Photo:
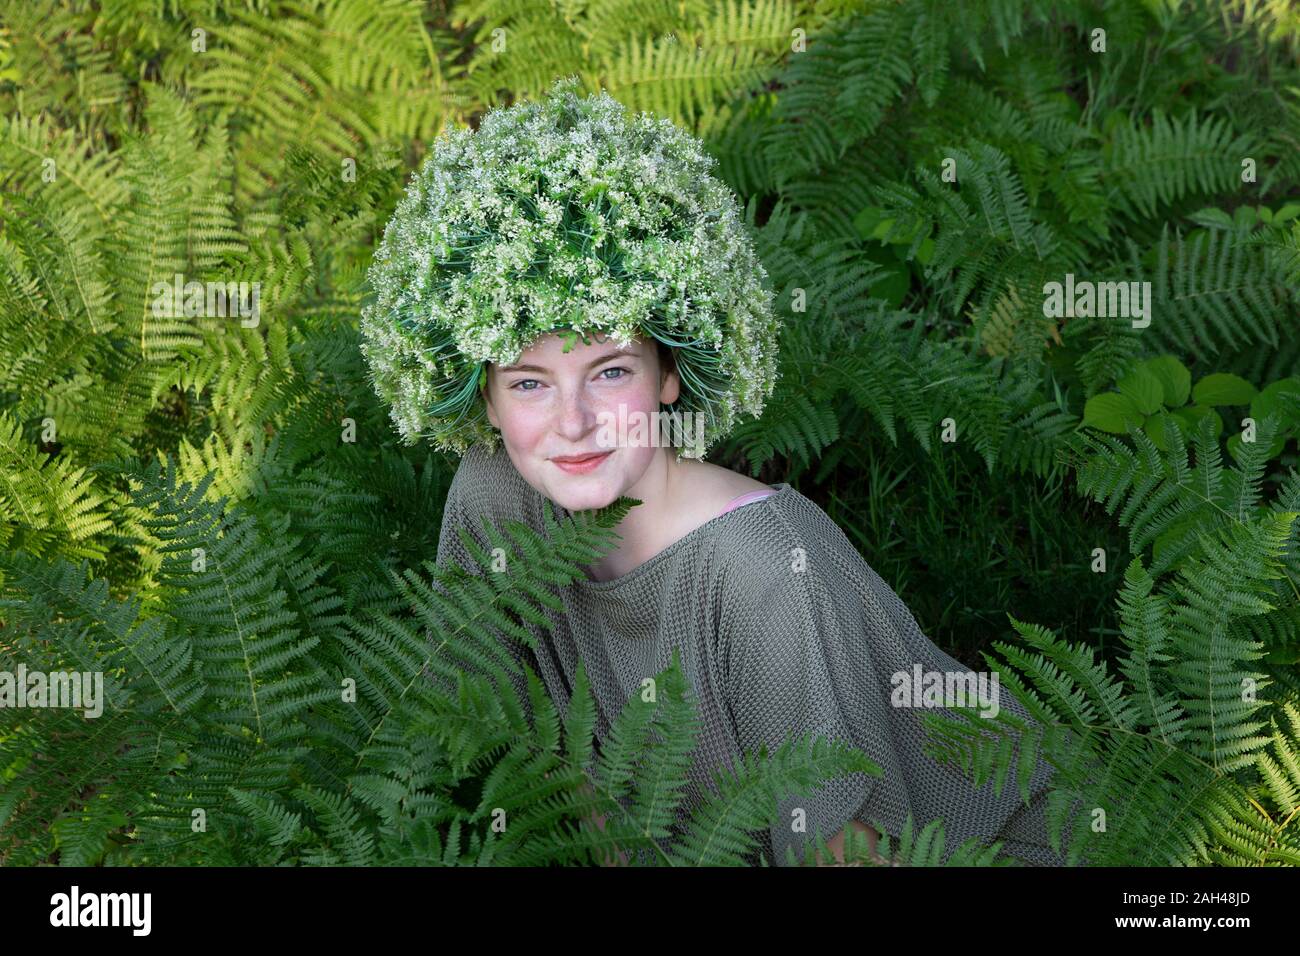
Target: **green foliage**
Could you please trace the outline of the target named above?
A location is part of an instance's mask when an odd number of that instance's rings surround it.
[[[1120,439],[1082,434],[1076,436],[1074,452],[1085,457],[1078,466],[1078,491],[1105,505],[1108,514],[1118,513],[1119,526],[1129,528],[1129,548],[1135,555],[1152,546],[1152,573],[1161,573],[1178,567],[1202,550],[1204,533],[1251,517],[1260,509],[1261,477],[1277,421],[1272,415],[1261,423],[1257,442],[1242,444],[1239,469],[1224,469],[1211,415],[1198,420],[1193,437],[1195,463],[1189,463],[1186,443],[1170,417],[1164,424],[1168,454],[1163,454],[1144,432],[1134,432],[1136,448],[1131,448]]]
[[[6,784],[0,811],[0,853],[9,864],[38,863],[57,853],[60,864],[197,862],[216,865],[541,864],[582,862],[612,844],[664,865],[741,864],[787,791],[851,772],[880,772],[859,750],[813,738],[786,744],[768,760],[757,754],[694,811],[679,842],[671,839],[699,719],[679,661],[658,677],[662,702],[631,701],[593,758],[594,701],[580,668],[572,705],[563,720],[530,669],[526,676],[535,720],[531,725],[506,672],[517,665],[503,649],[503,636],[530,639],[524,620],[549,630],[544,608],[557,604],[548,587],[570,583],[610,545],[629,500],[558,523],[548,516],[546,537],[520,524],[485,531],[508,555],[506,573],[474,575],[458,565],[392,574],[402,609],[340,620],[334,613],[340,602],[299,540],[205,494],[154,463],[142,474],[133,501],[161,559],[161,603],[117,600],[80,565],[14,553],[4,558],[6,638],[32,669],[104,672],[108,689],[104,714],[91,720],[63,709],[5,710]],[[573,824],[594,810],[611,813],[607,831],[573,833]],[[461,792],[485,769],[476,797]],[[486,570],[492,556],[476,547],[474,556]],[[590,767],[594,790],[581,791]]]
[[[1002,715],[999,728],[986,735],[973,709],[959,721],[930,718],[944,742],[936,750],[1000,790],[1011,772],[1013,740],[1020,742],[1015,781],[1024,793],[1036,754],[1043,751],[1058,770],[1047,813],[1053,835],[1066,829],[1071,858],[1097,865],[1300,865],[1300,832],[1296,826],[1298,693],[1294,680],[1279,685],[1255,663],[1271,654],[1295,656],[1300,595],[1294,590],[1296,495],[1294,487],[1267,506],[1256,505],[1264,457],[1257,453],[1231,471],[1220,469],[1205,418],[1198,433],[1198,472],[1189,476],[1177,429],[1167,429],[1175,449],[1165,458],[1141,431],[1132,432],[1146,463],[1162,463],[1180,479],[1159,486],[1166,508],[1134,543],[1118,599],[1124,652],[1117,666],[1127,684],[1084,643],[1069,644],[1042,627],[1008,617],[1029,648],[996,642],[1005,664],[985,655],[1037,723]],[[1180,547],[1169,546],[1147,570],[1140,551],[1153,526],[1197,512]],[[1118,476],[1119,441],[1110,439],[1101,470],[1112,478]],[[1237,488],[1236,506],[1228,509],[1222,491]]]
[[[1212,373],[1201,378],[1192,387],[1190,372],[1175,356],[1166,355],[1136,363],[1117,384],[1117,391],[1094,394],[1085,404],[1083,424],[1113,434],[1126,434],[1131,426],[1141,427],[1160,451],[1171,451],[1165,437],[1165,421],[1175,424],[1186,441],[1202,418],[1209,418],[1215,439],[1224,433],[1224,420],[1215,407],[1234,406],[1247,408],[1256,429],[1269,414],[1276,416],[1276,431],[1264,458],[1276,458],[1300,427],[1300,379],[1290,377],[1273,382],[1261,391],[1241,377],[1230,373]],[[1244,434],[1253,442],[1254,432],[1246,421],[1247,432],[1230,434],[1226,447],[1234,458],[1241,459]]]
[[[365,377],[357,330],[365,271],[405,180],[439,130],[572,75],[703,136],[746,211],[783,320],[780,380],[763,419],[735,432],[713,460],[797,488],[821,504],[940,645],[972,666],[1014,607],[1004,680],[1045,723],[1036,744],[1063,767],[1050,809],[1076,859],[1099,863],[1295,865],[1300,712],[1291,514],[1300,510],[1294,435],[1300,340],[1282,333],[1300,303],[1300,29],[1286,3],[842,2],[538,4],[372,0],[81,3],[9,0],[0,18],[0,661],[105,672],[107,709],[96,719],[61,710],[0,711],[0,854],[6,863],[362,864],[592,863],[616,844],[649,865],[739,861],[780,793],[809,786],[858,759],[809,742],[751,759],[690,814],[677,802],[692,709],[680,675],[664,672],[656,706],[633,700],[595,756],[585,691],[563,717],[498,642],[545,626],[548,594],[596,544],[618,513],[552,527],[545,540],[519,528],[488,531],[522,560],[503,578],[430,568],[453,462],[399,445]],[[1151,282],[1151,325],[1137,329],[1128,316],[1045,316],[1044,286],[1069,274],[1088,281]],[[260,322],[155,310],[156,285],[182,281],[260,283]],[[977,752],[953,738],[972,768],[1006,781],[1034,747],[1011,748],[1013,728]],[[926,866],[944,858],[937,826],[884,838],[883,855]],[[1134,428],[1096,435],[1088,411],[1115,394],[1135,405]],[[1131,550],[1124,575],[1093,572],[1090,554]],[[969,846],[950,860],[993,863],[996,848]],[[1245,410],[1258,423],[1254,443],[1236,430]],[[580,824],[593,811],[608,815],[604,834]],[[1071,643],[1025,620],[1049,620]]]
[[[796,31],[812,35],[826,23],[829,4],[790,0],[694,0],[690,2],[607,0],[594,3],[533,4],[501,0],[468,0],[452,7],[452,27],[466,30],[473,40],[465,68],[467,90],[475,102],[496,106],[503,89],[523,98],[537,98],[559,77],[578,72],[593,89],[601,85],[631,110],[656,112],[699,134],[717,126],[724,117],[722,107],[732,96],[759,88],[770,79],[796,42]]]

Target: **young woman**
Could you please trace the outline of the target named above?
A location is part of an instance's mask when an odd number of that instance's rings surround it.
[[[463,455],[447,498],[439,555],[470,567],[455,530],[514,519],[542,530],[547,499],[565,516],[628,496],[640,500],[620,524],[618,546],[559,595],[565,607],[537,648],[511,648],[538,673],[561,712],[566,711],[579,659],[586,665],[595,698],[598,742],[643,682],[669,667],[677,651],[698,703],[702,723],[684,810],[700,798],[716,770],[749,752],[809,734],[852,742],[884,770],[883,777],[856,774],[784,800],[760,853],[780,866],[816,832],[838,849],[848,834],[875,825],[896,836],[910,813],[919,825],[943,817],[949,851],[970,837],[1005,839],[1008,851],[1030,862],[1056,863],[1041,825],[1041,799],[1026,809],[1015,786],[974,792],[966,776],[923,755],[922,696],[910,683],[968,671],[927,639],[900,601],[818,506],[787,483],[769,487],[703,460],[708,449],[775,394],[781,320],[746,218],[703,143],[666,118],[628,112],[608,92],[582,97],[577,75],[561,79],[545,97],[487,112],[476,130],[459,127],[438,138],[386,227],[368,277],[375,298],[362,309],[361,344],[374,386],[402,437]],[[681,415],[680,448],[669,447],[652,417],[665,405]],[[1031,782],[1041,797],[1050,769],[1040,763]]]
[[[484,514],[496,523],[512,518],[541,530],[544,498],[558,507],[559,516],[606,506],[622,495],[640,500],[618,527],[619,544],[560,595],[565,607],[549,636],[537,630],[540,651],[511,647],[541,678],[563,714],[579,659],[585,662],[596,701],[598,742],[641,683],[667,667],[676,648],[698,701],[702,723],[685,810],[699,798],[714,769],[766,744],[771,752],[789,737],[810,733],[852,742],[884,770],[883,777],[855,775],[784,801],[760,851],[774,865],[785,865],[788,847],[802,860],[805,840],[819,831],[840,863],[847,832],[861,830],[874,852],[877,821],[896,838],[909,812],[916,828],[942,816],[949,850],[971,837],[1003,840],[1006,852],[1032,865],[1062,865],[1047,839],[1041,811],[1050,768],[1040,762],[1033,780],[1034,800],[1026,807],[1012,783],[995,796],[990,782],[977,792],[966,777],[923,754],[922,708],[895,705],[900,675],[909,680],[918,672],[965,673],[969,670],[928,641],[902,603],[822,509],[785,482],[772,487],[708,462],[678,458],[673,447],[645,440],[644,420],[677,400],[681,385],[670,348],[641,336],[623,350],[600,336],[566,350],[564,337],[542,336],[511,365],[490,365],[483,390],[488,418],[502,441],[493,453],[476,444],[464,456],[449,490],[438,558],[473,565],[454,532],[460,526],[475,532]],[[999,702],[1025,716],[1013,700]]]

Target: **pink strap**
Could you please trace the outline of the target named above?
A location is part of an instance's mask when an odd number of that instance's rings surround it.
[[[776,493],[774,489],[766,488],[746,493],[732,500],[720,514],[725,514],[737,508],[761,499]]]

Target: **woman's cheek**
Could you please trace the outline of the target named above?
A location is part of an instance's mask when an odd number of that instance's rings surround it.
[[[597,428],[605,428],[617,435],[629,435],[638,425],[638,420],[645,415],[644,401],[641,396],[634,394],[615,395],[607,396],[601,407],[597,417]],[[647,420],[640,428],[648,425]]]
[[[658,392],[649,386],[653,383],[643,378],[623,390],[620,400],[625,403],[630,411],[635,411],[641,414],[649,415],[659,410]]]
[[[512,442],[516,447],[532,449],[544,436],[548,428],[549,413],[544,400],[530,399],[513,401],[507,416]]]

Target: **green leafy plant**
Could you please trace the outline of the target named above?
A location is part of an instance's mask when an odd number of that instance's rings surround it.
[[[7,863],[195,863],[237,865],[332,864],[538,865],[593,860],[613,845],[664,866],[743,863],[785,792],[853,772],[880,773],[866,755],[842,744],[810,738],[751,756],[734,772],[725,769],[673,841],[698,718],[678,661],[659,676],[662,702],[629,701],[596,758],[593,753],[594,702],[580,668],[572,706],[562,720],[531,670],[525,675],[535,722],[530,724],[507,671],[518,666],[503,650],[503,636],[530,638],[524,620],[547,628],[548,586],[570,582],[612,542],[611,528],[627,513],[628,500],[560,522],[548,517],[549,538],[514,522],[504,533],[485,524],[489,542],[508,550],[507,573],[489,574],[491,555],[475,547],[477,574],[459,566],[393,576],[405,606],[396,613],[373,613],[335,630],[328,644],[310,636],[338,605],[338,596],[311,584],[319,569],[291,557],[299,542],[204,494],[208,485],[177,484],[175,470],[150,465],[133,499],[162,558],[159,602],[117,601],[79,565],[14,553],[3,560],[6,642],[32,669],[102,671],[110,688],[105,712],[93,721],[65,710],[4,710],[4,799],[0,806],[0,854]],[[610,813],[606,831],[575,831],[573,823],[594,810]]]
[[[1118,380],[1115,391],[1096,394],[1086,401],[1082,424],[1113,434],[1126,434],[1130,426],[1141,427],[1161,451],[1171,451],[1165,436],[1165,421],[1172,422],[1187,440],[1202,417],[1211,420],[1215,437],[1222,436],[1225,426],[1217,407],[1248,407],[1252,424],[1246,434],[1252,435],[1265,416],[1276,413],[1280,423],[1265,458],[1277,458],[1289,440],[1300,434],[1300,378],[1292,376],[1273,382],[1261,390],[1233,373],[1211,373],[1202,377],[1192,387],[1190,371],[1173,355],[1164,355],[1137,363]],[[1235,459],[1240,460],[1243,432],[1233,432],[1225,444]]]
[[[973,666],[1010,607],[1018,620],[1051,621],[1083,658],[1036,636],[1067,663],[1042,699],[1096,759],[1069,797],[1108,811],[1111,833],[1077,849],[1091,861],[1292,862],[1295,779],[1293,548],[1270,570],[1271,537],[1232,530],[1296,508],[1290,446],[1300,345],[1285,323],[1300,304],[1300,33],[1285,4],[1027,2],[844,4],[451,4],[218,0],[200,5],[0,1],[0,588],[0,662],[105,668],[112,707],[100,718],[6,710],[0,736],[0,842],[6,863],[471,862],[527,858],[508,835],[526,823],[559,863],[588,862],[612,840],[574,828],[599,807],[643,862],[663,862],[674,846],[614,809],[637,795],[636,774],[588,794],[577,785],[599,766],[557,715],[512,758],[520,704],[487,664],[508,665],[467,608],[447,684],[410,680],[430,653],[428,622],[458,606],[428,569],[453,462],[400,444],[367,382],[358,326],[366,271],[406,179],[443,128],[540,94],[563,74],[698,135],[741,202],[782,321],[779,381],[762,418],[737,429],[710,458],[773,482],[787,480],[825,509],[940,645]],[[1144,413],[1138,434],[1079,431],[1088,403],[1152,357],[1170,357],[1188,371],[1186,398]],[[1039,290],[1069,273],[1152,284],[1152,325],[1098,317],[1046,320]],[[180,273],[186,282],[261,282],[262,322],[154,313],[154,286]],[[1204,674],[1196,685],[1174,662],[1204,659],[1206,647],[1235,657],[1226,677],[1265,675],[1255,710]],[[1093,572],[1087,554],[1127,544],[1153,584]],[[1222,375],[1264,387],[1225,406],[1198,402],[1191,386]],[[1249,411],[1257,441],[1227,444],[1237,468],[1224,468],[1215,414],[1233,429]],[[917,865],[944,857],[924,826],[892,849]],[[1137,775],[1139,758],[1164,758],[1191,792]],[[1167,631],[1149,678],[1100,667],[1117,653],[1137,666]],[[1118,750],[1134,729],[1150,738],[1182,713],[1185,737]],[[522,608],[462,583],[496,604],[499,632],[528,620]],[[1231,716],[1220,739],[1205,731],[1204,711],[1222,704]],[[784,786],[816,760],[786,756]],[[668,698],[649,721],[662,747]],[[1222,592],[1231,571],[1254,598]],[[357,679],[357,701],[342,701],[344,675]],[[1078,700],[1094,701],[1092,719],[1073,720]],[[505,834],[490,827],[497,805],[508,813]],[[1132,808],[1119,780],[1148,802]]]
[[[1295,680],[1297,594],[1293,576],[1300,564],[1295,545],[1295,519],[1300,516],[1300,477],[1294,472],[1275,501],[1254,507],[1264,458],[1257,452],[1238,469],[1222,469],[1207,417],[1197,426],[1197,472],[1189,474],[1180,431],[1166,424],[1171,451],[1163,455],[1142,431],[1132,433],[1143,462],[1164,465],[1163,480],[1131,468],[1132,454],[1117,440],[1081,439],[1093,452],[1081,490],[1107,488],[1111,504],[1127,500],[1125,513],[1145,515],[1118,598],[1124,650],[1117,667],[1122,679],[1085,644],[1062,641],[1045,628],[1009,618],[1030,649],[997,642],[1003,662],[985,655],[1037,723],[1023,724],[1002,714],[998,730],[986,735],[972,709],[959,721],[928,715],[927,721],[944,741],[939,750],[984,781],[992,775],[1001,787],[1011,771],[1011,742],[1019,741],[1021,758],[1015,774],[1023,790],[1039,750],[1049,753],[1058,771],[1046,814],[1054,837],[1070,822],[1070,857],[1099,865],[1300,865],[1300,777],[1294,757],[1300,750],[1300,681]],[[1216,510],[1215,518],[1198,521],[1180,540],[1176,569],[1166,550],[1148,570],[1141,556],[1146,542],[1158,528],[1208,505]],[[1266,657],[1291,667],[1272,678],[1255,664]],[[1166,503],[1157,519],[1149,508],[1155,500]]]

